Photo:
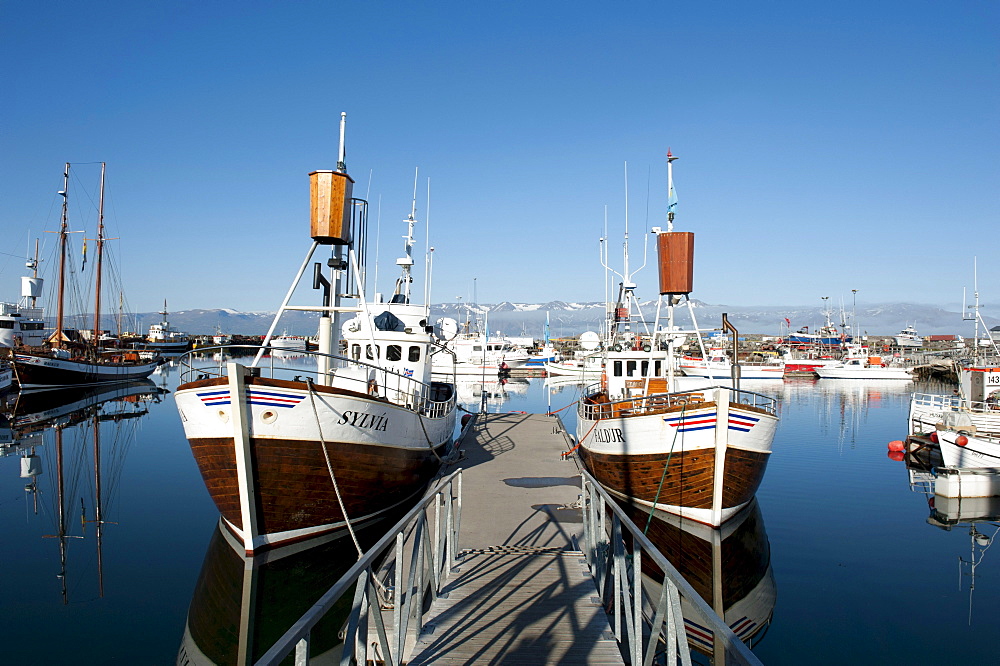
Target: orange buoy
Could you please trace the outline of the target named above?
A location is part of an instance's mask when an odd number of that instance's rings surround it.
[[[897,461],[903,461],[905,457],[905,452],[901,451],[892,450],[887,452],[887,456],[892,460]]]
[[[895,440],[888,443],[888,449],[891,451],[905,451],[905,443],[899,440]]]
[[[929,438],[931,442],[937,444],[939,441],[938,436],[936,432],[932,432],[931,434],[930,432]]]
[[[964,435],[960,435],[955,439],[955,444],[961,447],[965,447],[968,443],[968,438]]]

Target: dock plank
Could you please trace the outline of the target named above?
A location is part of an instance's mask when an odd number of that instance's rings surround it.
[[[415,644],[408,664],[482,664],[527,663],[624,664],[582,553],[575,549],[582,528],[578,502],[580,477],[575,463],[560,457],[567,445],[558,420],[541,415],[492,414],[479,418],[463,445],[463,509],[460,544],[463,551],[460,566],[424,617],[424,629]]]

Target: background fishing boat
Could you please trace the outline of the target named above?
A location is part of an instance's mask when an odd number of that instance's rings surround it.
[[[66,163],[64,170],[59,238],[58,286],[55,331],[47,341],[48,348],[39,351],[19,349],[14,353],[13,363],[18,383],[22,389],[79,386],[98,383],[129,381],[148,377],[161,362],[159,358],[143,359],[135,350],[107,349],[100,347],[103,263],[105,239],[104,228],[104,196],[105,166],[102,162],[98,211],[96,265],[94,271],[94,304],[93,327],[87,337],[71,341],[64,331],[68,274],[72,268],[68,266],[68,244],[69,226],[68,199],[70,176],[70,163]]]

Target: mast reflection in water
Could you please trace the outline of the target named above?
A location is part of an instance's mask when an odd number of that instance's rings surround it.
[[[620,503],[627,514],[698,593],[734,631],[738,637],[752,648],[762,639],[771,620],[776,601],[776,586],[771,565],[770,548],[758,502],[754,500],[720,528],[715,528],[667,513]],[[692,619],[698,617],[686,607],[687,601],[682,598],[688,642],[693,649],[705,655],[712,656],[714,632]],[[650,618],[655,610],[652,605],[659,596],[663,574],[650,558],[643,558],[642,565],[644,596],[644,613]]]
[[[159,400],[163,390],[148,380],[73,389],[23,391],[5,405],[0,423],[0,456],[20,455],[21,477],[26,480],[25,491],[29,497],[30,515],[53,518],[54,534],[43,535],[58,541],[59,563],[57,577],[63,604],[70,604],[69,579],[70,540],[87,540],[89,530],[95,540],[98,596],[104,597],[103,542],[106,510],[116,494],[127,451],[135,437],[136,423],[148,412],[147,403]],[[46,469],[53,471],[48,484],[39,481]]]

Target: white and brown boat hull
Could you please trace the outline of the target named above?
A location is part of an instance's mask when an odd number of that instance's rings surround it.
[[[382,514],[418,496],[435,476],[451,442],[455,421],[454,400],[451,409],[432,418],[374,396],[303,382],[247,377],[242,400],[231,398],[242,390],[225,377],[182,384],[174,395],[191,449],[209,492],[230,529],[242,539],[248,553],[318,536]]]
[[[763,478],[778,418],[767,410],[728,401],[728,388],[713,389],[716,400],[646,411],[609,409],[606,413],[583,407],[578,420],[579,456],[589,472],[611,493],[623,499],[714,526],[723,524],[751,501]]]

